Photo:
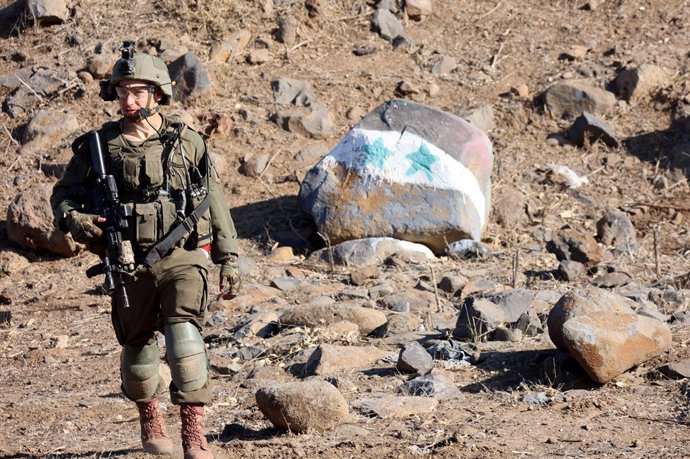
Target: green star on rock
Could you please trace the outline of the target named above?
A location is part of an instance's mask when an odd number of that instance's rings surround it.
[[[385,160],[393,154],[393,152],[385,147],[383,143],[383,139],[380,137],[375,140],[373,144],[369,144],[362,147],[362,151],[366,154],[361,158],[362,166],[364,166],[369,163],[372,163],[380,169],[382,169]]]
[[[420,147],[416,152],[405,155],[411,162],[410,168],[407,170],[406,175],[410,176],[420,171],[424,172],[429,180],[432,181],[431,165],[439,159],[430,152],[426,145],[423,142]]]

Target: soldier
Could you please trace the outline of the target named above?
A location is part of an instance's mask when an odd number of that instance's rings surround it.
[[[159,352],[156,333],[161,332],[165,335],[166,357],[172,376],[170,387],[172,403],[180,406],[182,440],[185,458],[213,458],[205,436],[203,420],[204,408],[211,400],[205,344],[200,333],[208,300],[207,275],[208,258],[220,266],[220,288],[224,298],[230,298],[239,292],[241,281],[236,261],[238,253],[235,228],[224,196],[222,185],[201,136],[177,119],[160,113],[160,106],[169,104],[172,97],[172,83],[165,63],[157,57],[134,51],[134,42],[126,41],[121,49],[122,57],[114,66],[110,79],[102,83],[101,97],[108,101],[117,99],[123,116],[120,120],[106,123],[98,130],[106,170],[114,177],[119,194],[122,243],[134,257],[128,271],[117,272],[119,294],[112,295],[112,322],[118,342],[122,346],[120,369],[123,393],[136,403],[140,417],[142,446],[146,453],[172,455],[173,447],[157,400],[165,385],[159,375]],[[94,251],[103,251],[105,217],[94,214],[91,197],[96,180],[87,135],[74,140],[72,157],[64,174],[54,187],[51,202],[57,225]]]

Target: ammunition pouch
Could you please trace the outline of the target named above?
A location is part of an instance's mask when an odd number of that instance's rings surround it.
[[[177,213],[175,203],[171,200],[168,199],[146,203],[138,203],[134,204],[134,237],[135,253],[140,254],[145,253],[167,234],[177,221]]]

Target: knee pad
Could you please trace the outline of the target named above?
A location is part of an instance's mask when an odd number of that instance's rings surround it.
[[[155,342],[149,345],[141,347],[131,346],[124,346],[121,353],[121,373],[123,390],[128,397],[136,401],[150,400],[157,394],[159,382],[159,357],[158,346]]]
[[[202,388],[206,383],[208,375],[206,349],[202,338],[196,326],[189,322],[166,325],[164,329],[167,350],[166,354],[173,382],[180,392],[190,392]]]

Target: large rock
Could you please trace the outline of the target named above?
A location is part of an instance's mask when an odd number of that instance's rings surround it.
[[[313,327],[326,324],[331,324],[345,320],[353,323],[357,325],[362,335],[367,335],[379,327],[385,324],[387,320],[385,314],[381,311],[363,307],[355,304],[340,303],[333,305],[321,305],[317,304],[293,307],[284,312],[281,317],[281,322],[283,325],[296,326],[308,326]]]
[[[532,319],[535,315],[533,308],[534,294],[528,290],[510,290],[493,296],[490,300],[484,298],[466,297],[457,318],[454,334],[457,339],[485,340],[500,326],[507,325],[522,330],[537,326]]]
[[[307,108],[302,107],[286,109],[280,109],[276,114],[275,119],[277,124],[287,131],[301,135],[305,137],[315,139],[327,137],[334,131],[334,125],[332,115],[325,106],[318,104],[312,104]]]
[[[382,358],[390,354],[373,346],[343,346],[322,344],[313,351],[308,360],[306,367],[306,373],[312,375],[331,375],[343,371],[352,371],[370,368],[375,362]]]
[[[234,34],[227,40],[213,45],[210,54],[210,59],[212,62],[223,63],[232,60],[246,48],[252,36],[250,31],[243,29]]]
[[[258,407],[265,416],[278,428],[300,433],[315,430],[325,430],[333,428],[345,421],[348,415],[348,405],[341,393],[331,384],[325,381],[315,380],[283,383],[258,390],[255,397]]]
[[[42,26],[46,26],[64,23],[69,17],[69,10],[65,1],[66,0],[27,0],[26,6],[29,14],[35,22]]]
[[[24,144],[20,151],[21,155],[50,149],[59,145],[74,132],[78,130],[80,126],[77,119],[73,114],[60,111],[39,110],[29,123],[24,132],[22,140]]]
[[[298,107],[302,107],[312,105],[316,100],[313,90],[308,82],[283,77],[279,77],[271,82],[275,102],[280,105],[293,105]]]
[[[207,91],[211,88],[211,84],[208,72],[197,56],[193,52],[188,52],[170,64],[169,68],[171,79],[176,82],[173,86],[173,95],[174,99],[183,101],[201,94]]]
[[[638,253],[638,247],[635,228],[627,215],[621,212],[609,210],[596,224],[597,232],[597,240],[606,246],[611,247],[618,253]]]
[[[595,288],[590,288],[569,292],[562,296],[548,315],[548,328],[551,339],[559,349],[572,355],[580,364],[592,379],[601,384],[612,380],[625,371],[668,350],[671,345],[671,332],[666,324],[655,319],[635,313],[632,300]]]
[[[372,24],[375,29],[379,31],[379,35],[386,40],[391,41],[397,37],[404,36],[404,31],[402,22],[390,11],[384,8],[378,8],[372,17]]]
[[[275,100],[278,108],[274,117],[276,124],[288,131],[310,138],[325,138],[333,132],[334,128],[332,115],[326,107],[316,102],[316,98],[309,83],[299,80],[281,77],[272,81],[271,84]]]
[[[574,119],[586,111],[594,114],[601,115],[605,114],[613,108],[616,102],[614,94],[603,89],[579,82],[559,82],[551,86],[546,90],[544,98],[546,107],[553,117],[557,119]]]
[[[593,144],[599,140],[603,141],[608,147],[618,147],[620,143],[615,134],[612,127],[607,123],[586,111],[577,117],[575,121],[568,131],[568,137],[573,144],[582,147],[586,143]]]
[[[498,305],[488,300],[470,297],[465,300],[459,313],[454,331],[453,336],[459,339],[477,341],[486,339],[487,335],[501,325],[506,322],[506,318],[505,311]]]
[[[42,68],[38,68],[27,80],[23,80],[24,83],[17,87],[5,100],[3,104],[3,111],[13,118],[29,113],[47,98],[52,95],[65,85],[69,77],[54,70]]]
[[[396,369],[403,373],[417,373],[424,375],[428,373],[433,369],[434,365],[433,357],[429,354],[423,346],[415,341],[403,344],[399,354]]]
[[[321,233],[327,235],[333,244],[348,240],[372,237],[391,237],[425,244],[437,253],[441,253],[446,244],[462,239],[478,240],[485,225],[490,207],[491,170],[493,163],[492,145],[486,135],[463,119],[435,108],[402,100],[392,100],[381,105],[362,119],[327,156],[308,172],[302,184],[299,196],[305,210],[312,215]]]
[[[596,240],[591,235],[572,228],[565,228],[558,233],[552,240],[547,243],[547,250],[555,255],[560,262],[566,260],[581,263],[588,267],[594,266],[602,261],[605,256],[604,250],[598,245]]]
[[[30,189],[17,195],[8,208],[7,215],[7,232],[9,240],[22,248],[35,252],[45,251],[62,256],[73,256],[79,251],[79,247],[71,237],[56,229],[53,223],[53,217],[49,202],[51,188],[47,185],[42,185]]]

